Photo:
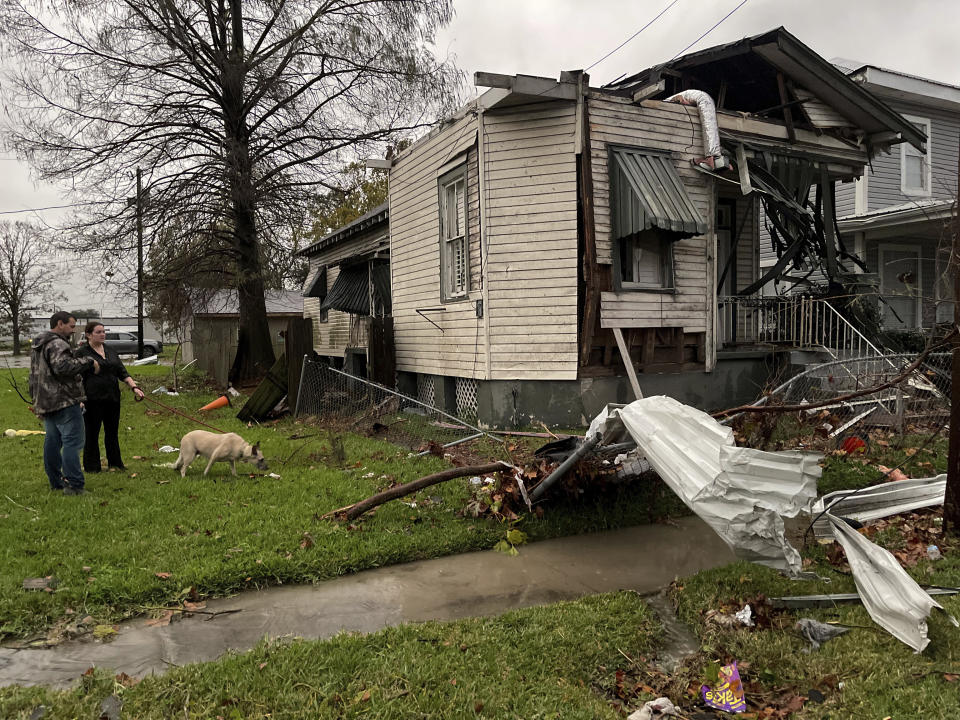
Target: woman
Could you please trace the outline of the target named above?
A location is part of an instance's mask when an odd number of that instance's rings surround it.
[[[121,397],[117,381],[124,382],[132,391],[137,401],[143,400],[144,393],[129,375],[116,352],[104,345],[105,329],[103,323],[92,321],[85,326],[86,343],[78,352],[79,357],[90,356],[100,364],[100,374],[89,372],[84,375],[84,388],[86,397],[84,418],[86,437],[83,459],[84,472],[99,472],[101,468],[99,443],[100,425],[104,427],[104,443],[109,468],[125,469],[120,452],[118,433]]]

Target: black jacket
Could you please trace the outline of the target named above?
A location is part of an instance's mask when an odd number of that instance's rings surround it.
[[[99,363],[101,368],[99,374],[94,374],[92,369],[84,373],[83,379],[85,392],[88,401],[106,401],[119,403],[121,398],[118,383],[124,381],[129,375],[117,353],[109,347],[104,346],[105,357],[102,357],[87,344],[82,344],[76,355],[81,358],[90,357],[94,359]]]

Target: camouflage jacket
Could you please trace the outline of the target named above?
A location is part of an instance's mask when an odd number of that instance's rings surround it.
[[[29,378],[29,389],[34,402],[34,411],[40,417],[80,403],[86,399],[82,379],[80,374],[93,366],[93,358],[78,359],[67,341],[53,331],[48,331],[34,339],[31,350],[31,362]]]

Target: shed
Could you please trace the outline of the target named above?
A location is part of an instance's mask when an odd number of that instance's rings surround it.
[[[223,290],[217,292],[199,308],[195,308],[187,340],[183,345],[182,352],[185,363],[196,358],[197,365],[219,384],[225,385],[237,349],[239,326],[239,304],[235,290]],[[299,291],[266,291],[266,309],[269,329],[275,356],[279,357],[284,350],[284,340],[281,331],[285,331],[289,319],[303,317],[303,300]]]

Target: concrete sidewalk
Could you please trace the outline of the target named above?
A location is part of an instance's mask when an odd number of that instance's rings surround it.
[[[206,611],[241,610],[213,618],[199,614],[164,627],[147,627],[143,618],[124,623],[113,642],[72,641],[53,648],[18,650],[0,648],[0,684],[68,686],[91,666],[105,667],[134,676],[163,672],[171,666],[213,660],[228,650],[246,651],[265,636],[293,635],[308,638],[325,638],[342,631],[369,632],[400,623],[500,614],[509,610],[622,589],[651,593],[680,576],[733,561],[733,554],[700,519],[686,516],[673,525],[653,525],[538,542],[520,548],[520,556],[512,557],[488,550],[375,569],[309,586],[279,587],[207,602]]]

